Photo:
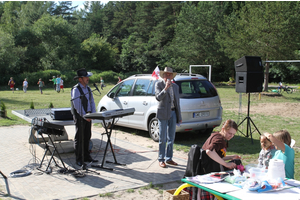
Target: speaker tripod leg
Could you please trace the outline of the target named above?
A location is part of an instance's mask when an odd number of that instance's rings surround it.
[[[246,120],[247,120],[247,127],[248,125],[248,117],[245,117],[242,121],[238,126],[239,128],[241,124]],[[246,137],[248,137],[248,130],[246,136],[242,131],[238,130],[240,133]]]
[[[258,129],[250,117],[249,116],[249,120],[251,123],[255,128],[256,129],[252,132],[254,132],[255,130],[261,135],[260,131]],[[253,141],[251,129],[251,125],[249,123],[250,129],[251,139],[253,145]]]
[[[6,189],[9,197],[10,195],[10,191],[7,178],[0,170],[0,173],[3,177],[5,181],[6,185]]]

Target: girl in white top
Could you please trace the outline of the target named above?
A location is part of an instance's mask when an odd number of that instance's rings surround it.
[[[26,77],[23,82],[23,90],[25,94],[27,92],[28,84]]]

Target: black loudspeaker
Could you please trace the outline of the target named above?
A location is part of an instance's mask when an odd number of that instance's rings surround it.
[[[261,58],[256,56],[244,56],[236,61],[235,62],[235,71],[238,72],[263,72],[263,67]]]
[[[262,92],[264,75],[263,74],[262,72],[236,72],[236,92],[241,93],[247,93],[258,92]]]
[[[263,72],[263,68],[261,58],[256,56],[245,56],[235,61],[236,77],[236,92],[241,93],[243,93],[262,92],[264,76]]]

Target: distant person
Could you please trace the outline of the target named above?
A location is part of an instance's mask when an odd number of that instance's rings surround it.
[[[281,91],[281,90],[283,87],[283,86],[282,82],[279,82],[279,85],[278,90]]]
[[[119,76],[118,78],[118,82],[117,83],[121,82],[122,80]]]
[[[10,88],[13,92],[14,94],[14,87],[15,83],[12,76],[11,78],[10,76],[10,80],[8,82],[8,86],[9,84]]]
[[[157,115],[159,127],[159,152],[158,159],[160,167],[165,168],[166,166],[165,162],[170,165],[179,165],[173,161],[173,145],[175,138],[176,127],[176,123],[178,124],[182,122],[180,103],[179,96],[179,86],[176,84],[170,81],[175,77],[177,73],[173,72],[172,68],[166,67],[164,71],[160,71],[160,76],[163,79],[158,80],[155,86],[155,96],[158,103],[157,111]]]
[[[56,89],[56,79],[54,75],[52,79],[50,79],[48,80],[53,82],[53,87],[55,91]]]
[[[64,93],[64,87],[63,83],[64,83],[63,79],[61,79],[60,84],[60,91],[61,89]]]
[[[104,83],[104,81],[102,77],[100,77],[100,83],[102,91],[104,86],[105,87],[106,87]]]
[[[272,143],[265,135],[261,135],[260,137],[261,149],[258,160],[258,166],[263,168],[268,169],[270,159],[275,156],[276,149],[274,145]]]
[[[39,87],[39,89],[41,93],[42,94],[43,94],[42,89],[44,85],[44,83],[40,77],[39,80],[37,83]]]
[[[278,159],[283,160],[285,166],[285,170],[286,178],[293,179],[294,177],[294,163],[295,151],[290,147],[291,141],[291,137],[288,131],[286,130],[282,130],[275,132],[273,135],[269,133],[268,133],[263,134],[274,144],[277,150],[275,153],[274,157],[271,159]]]
[[[28,84],[26,77],[23,82],[23,90],[25,94],[27,92]]]
[[[60,90],[60,85],[61,79],[59,75],[57,75],[56,82],[56,90],[59,94]]]

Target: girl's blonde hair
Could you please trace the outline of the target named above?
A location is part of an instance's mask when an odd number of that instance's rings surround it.
[[[291,137],[288,131],[286,130],[281,130],[276,132],[272,135],[275,137],[275,138],[288,145],[289,147],[291,143]]]

